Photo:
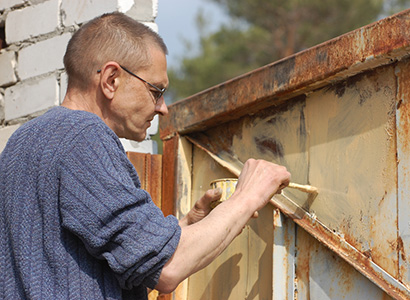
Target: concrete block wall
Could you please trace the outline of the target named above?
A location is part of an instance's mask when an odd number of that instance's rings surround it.
[[[52,107],[61,104],[65,94],[67,77],[64,71],[63,60],[66,46],[73,33],[85,22],[104,13],[116,11],[123,12],[135,19],[144,23],[157,31],[155,20],[158,9],[158,0],[106,0],[102,1],[84,0],[0,0],[0,153],[4,148],[8,139],[17,128],[27,121],[40,115]],[[156,134],[158,129],[158,119],[156,118],[148,132],[148,139],[140,143],[125,140],[121,140],[127,151],[134,151],[148,153],[157,153],[157,145],[150,137]]]

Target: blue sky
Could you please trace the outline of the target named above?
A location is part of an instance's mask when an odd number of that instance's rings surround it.
[[[198,34],[195,22],[195,18],[199,10],[202,9],[207,17],[209,15],[210,29],[211,31],[217,29],[222,22],[226,19],[224,14],[220,7],[209,0],[159,0],[158,9],[158,15],[156,19],[156,22],[158,26],[159,33],[162,37],[167,45],[169,51],[168,60],[169,66],[175,66],[178,62],[178,58],[183,55],[185,49],[182,40],[189,40],[194,46],[198,44]]]

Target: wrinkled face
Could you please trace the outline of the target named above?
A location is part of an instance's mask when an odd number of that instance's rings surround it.
[[[147,129],[151,126],[151,122],[156,114],[166,115],[168,111],[163,97],[159,98],[156,104],[155,95],[159,94],[155,88],[128,73],[124,70],[120,68],[120,84],[110,104],[110,111],[111,127],[119,137],[137,141],[145,140]],[[133,70],[126,66],[129,70],[144,80],[161,89],[168,87],[167,64],[165,54],[155,47],[151,47],[150,51],[152,60],[152,64],[147,68],[139,70]]]

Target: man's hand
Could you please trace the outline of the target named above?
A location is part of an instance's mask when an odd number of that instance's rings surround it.
[[[208,215],[211,210],[211,205],[210,207],[211,202],[219,200],[222,194],[221,188],[215,189],[210,189],[197,201],[192,209],[188,213],[181,221],[180,224],[181,226],[193,224],[201,220]]]
[[[278,193],[290,183],[290,174],[285,167],[262,160],[249,159],[247,160],[239,177],[238,183],[236,187],[235,195],[240,195],[240,198],[249,204],[249,207],[254,207],[256,211],[265,206],[273,196],[274,194]]]

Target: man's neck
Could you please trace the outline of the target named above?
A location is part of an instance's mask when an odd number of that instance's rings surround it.
[[[61,105],[67,108],[74,110],[81,110],[90,112],[102,117],[102,113],[101,109],[97,103],[96,97],[89,94],[89,92],[67,91],[67,93]]]

